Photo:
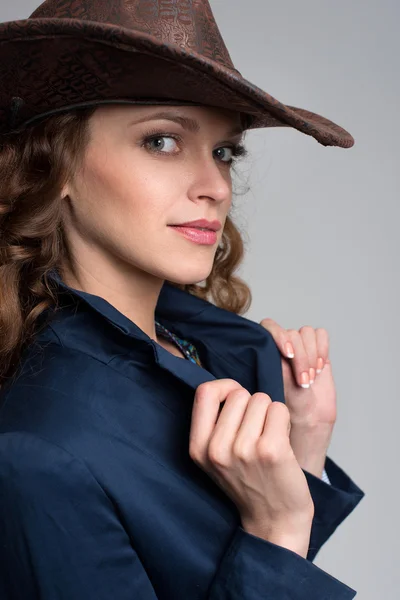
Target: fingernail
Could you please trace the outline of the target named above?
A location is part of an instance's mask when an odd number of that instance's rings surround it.
[[[310,387],[309,378],[309,372],[303,372],[301,375],[301,387],[304,388],[308,388]]]
[[[321,373],[322,369],[323,369],[324,363],[322,358],[318,358],[317,363],[317,369],[316,373],[318,374]]]
[[[310,384],[311,386],[314,382],[315,380],[315,370],[314,368],[310,368],[310,373],[309,371],[310,377]]]
[[[285,347],[286,349],[286,354],[288,358],[293,358],[294,356],[294,350],[292,344],[288,342]]]

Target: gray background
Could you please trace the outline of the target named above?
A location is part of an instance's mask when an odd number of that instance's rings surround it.
[[[239,274],[249,283],[253,293],[253,304],[246,316],[257,321],[269,316],[287,329],[308,325],[326,328],[330,334],[332,367],[337,387],[338,418],[329,454],[367,494],[358,507],[342,524],[316,557],[315,564],[357,590],[360,600],[397,599],[400,587],[399,550],[400,533],[397,429],[400,416],[397,371],[400,344],[398,275],[396,266],[400,250],[398,228],[400,114],[399,106],[400,6],[398,0],[281,0],[275,3],[264,0],[210,0],[213,11],[236,67],[244,76],[282,102],[317,112],[349,130],[357,142],[352,149],[328,148],[294,129],[264,129],[248,133],[249,160],[241,167],[242,177],[252,188],[245,196],[237,196],[235,215],[246,237],[247,255]],[[38,0],[0,0],[0,21],[26,18],[40,4]]]

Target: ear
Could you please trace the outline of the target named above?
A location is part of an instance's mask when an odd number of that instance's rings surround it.
[[[69,194],[69,188],[67,184],[62,188],[61,193],[61,197],[62,199],[66,198]]]

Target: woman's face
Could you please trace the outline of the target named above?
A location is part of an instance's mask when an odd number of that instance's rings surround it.
[[[97,109],[90,121],[91,138],[80,168],[63,192],[65,207],[64,224],[73,261],[89,272],[96,265],[103,264],[106,273],[110,268],[122,269],[127,273],[139,271],[181,284],[202,282],[210,273],[232,199],[232,159],[235,147],[241,140],[240,129],[239,113],[216,108],[200,106],[137,106],[107,105]],[[195,220],[201,218],[222,223],[214,244],[208,245],[195,243],[169,226]],[[153,119],[159,112],[164,115]]]

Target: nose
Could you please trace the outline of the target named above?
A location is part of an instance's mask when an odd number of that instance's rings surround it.
[[[188,193],[190,199],[196,202],[200,199],[208,199],[214,202],[230,204],[232,191],[231,176],[230,170],[228,165],[218,165],[218,159],[206,157],[205,159],[196,161],[196,165],[193,168],[193,176]]]

